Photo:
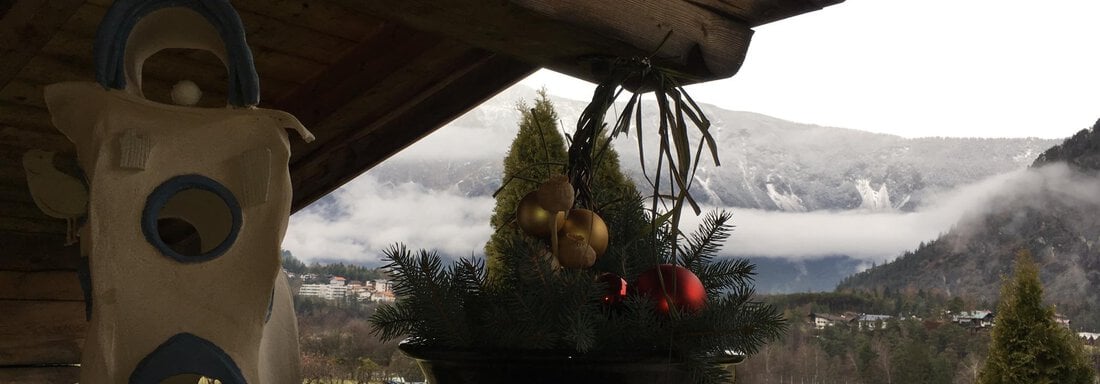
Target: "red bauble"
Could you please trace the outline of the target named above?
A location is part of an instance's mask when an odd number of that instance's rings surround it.
[[[597,282],[605,284],[605,290],[602,296],[602,302],[606,305],[613,305],[621,303],[626,296],[628,289],[628,285],[626,281],[618,275],[611,273],[604,273],[597,277]]]
[[[688,312],[695,312],[703,308],[706,298],[706,290],[699,278],[689,270],[680,266],[669,264],[664,264],[640,274],[635,286],[638,293],[654,300],[657,311],[663,314],[668,314],[670,310],[669,298],[676,307]],[[664,283],[662,287],[662,278]]]

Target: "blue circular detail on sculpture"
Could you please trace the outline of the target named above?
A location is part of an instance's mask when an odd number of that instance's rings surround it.
[[[191,174],[173,177],[156,188],[148,197],[142,214],[141,225],[143,233],[147,241],[163,254],[181,263],[195,263],[211,260],[224,254],[233,244],[238,236],[243,222],[242,212],[239,202],[229,189],[216,181],[204,176]],[[207,191],[215,194],[225,203],[230,212],[232,219],[230,230],[225,239],[215,247],[209,251],[196,256],[190,256],[182,254],[171,248],[160,236],[158,225],[159,214],[171,197],[181,192],[192,189],[198,189]]]
[[[243,24],[238,14],[228,0],[116,0],[101,21],[94,40],[93,54],[96,70],[96,81],[106,88],[124,89],[126,85],[124,55],[127,41],[134,26],[145,16],[151,12],[165,8],[180,7],[188,8],[202,15],[220,34],[226,49],[229,80],[228,89],[228,103],[239,107],[259,105],[259,78],[254,66],[253,57],[246,41]]]

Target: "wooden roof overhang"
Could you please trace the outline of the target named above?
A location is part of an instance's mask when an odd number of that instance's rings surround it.
[[[592,81],[599,81],[600,69],[592,65],[594,56],[652,56],[655,63],[684,73],[686,83],[732,77],[743,61],[753,27],[838,3],[843,0],[378,0],[232,0],[242,17],[261,81],[261,107],[291,111],[318,137],[312,144],[292,139],[291,173],[294,184],[293,209],[299,210],[542,66]],[[72,156],[72,145],[52,126],[43,99],[43,86],[62,81],[91,81],[94,77],[91,50],[95,31],[111,0],[0,0],[0,313],[0,382],[55,382],[71,378],[74,370],[32,368],[37,365],[78,363],[84,328],[83,298],[75,273],[80,261],[77,246],[64,246],[65,222],[40,213],[28,193],[21,163],[21,154],[32,148],[51,150]],[[180,79],[194,80],[205,92],[199,106],[224,106],[225,69],[214,56],[197,51],[169,50],[150,58],[143,71],[145,95],[154,100],[166,101],[169,88]]]

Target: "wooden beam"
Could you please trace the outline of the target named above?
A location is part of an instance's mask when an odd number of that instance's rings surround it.
[[[39,51],[76,10],[83,0],[17,0],[4,13],[0,23],[0,87],[6,85]]]
[[[574,0],[402,0],[380,1],[334,0],[345,7],[379,18],[397,21],[418,29],[437,33],[475,46],[509,55],[580,78],[598,82],[605,70],[594,58],[607,57],[651,57],[655,64],[679,72],[684,84],[731,77],[740,69],[753,32],[751,27],[800,13],[811,11],[841,0],[631,0],[609,1]]]
[[[0,383],[11,384],[30,384],[53,383],[76,383],[79,379],[80,367],[73,365],[68,366],[42,366],[20,367],[0,367]]]
[[[0,339],[0,366],[48,364],[72,364],[79,363],[87,323],[85,317],[84,303],[73,301],[42,301],[0,300]]]
[[[769,0],[765,1],[759,0],[684,0],[700,7],[741,20],[745,20],[750,27],[754,27],[810,12],[820,10],[825,7],[841,3],[845,0]]]
[[[358,128],[350,131],[341,138],[330,141],[310,154],[291,164],[292,181],[295,189],[291,207],[296,212],[445,124],[533,72],[538,68],[503,55],[474,50],[451,67],[452,73],[424,88],[416,91],[412,97],[382,99],[397,103],[386,108],[389,112],[381,116],[367,116],[361,121],[347,124]]]

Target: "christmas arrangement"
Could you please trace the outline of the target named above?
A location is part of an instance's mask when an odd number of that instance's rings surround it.
[[[745,260],[717,258],[723,242],[732,234],[732,216],[726,212],[708,212],[697,230],[679,230],[683,207],[701,213],[689,191],[695,170],[705,153],[718,163],[716,149],[705,115],[669,74],[641,59],[608,61],[606,80],[598,86],[569,143],[565,161],[555,161],[548,148],[545,160],[516,171],[504,181],[505,186],[520,183],[528,190],[502,220],[488,256],[490,267],[480,258],[464,258],[446,266],[439,254],[395,245],[384,252],[399,301],[380,308],[371,318],[375,333],[385,339],[407,338],[401,348],[420,360],[428,376],[440,382],[481,382],[487,377],[524,379],[520,382],[728,382],[732,376],[728,367],[783,334],[787,323],[773,307],[753,300],[753,266]],[[652,193],[644,197],[631,188],[609,188],[598,183],[602,164],[615,156],[609,145],[617,136],[634,134]],[[647,132],[642,126],[642,95],[625,89],[652,89],[660,116],[656,132]],[[627,100],[612,126],[605,123],[607,113],[621,97]],[[462,370],[454,360],[492,368],[479,371]],[[657,150],[647,159],[645,140],[654,139]],[[628,375],[625,371],[644,372],[644,377]],[[422,357],[425,351],[436,351],[433,358]]]

